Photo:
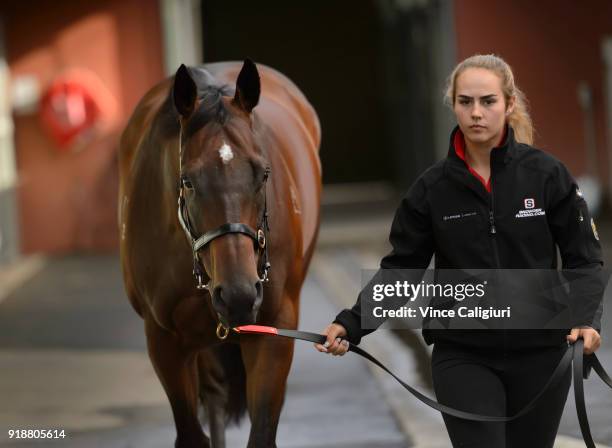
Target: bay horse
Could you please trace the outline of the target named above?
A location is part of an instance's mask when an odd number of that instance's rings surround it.
[[[289,339],[236,334],[228,329],[241,325],[256,324],[295,329],[298,323],[299,296],[318,234],[321,184],[321,169],[319,157],[320,127],[316,112],[294,83],[274,69],[246,60],[242,62],[220,62],[197,67],[180,66],[175,75],[152,88],[139,102],[122,135],[119,149],[120,171],[119,214],[121,262],[126,293],[135,311],[143,318],[149,357],[170,402],[176,427],[176,448],[225,447],[225,424],[238,421],[248,411],[251,423],[248,447],[276,447],[276,434],[293,353],[293,342]],[[211,437],[206,436],[198,418],[201,402]]]

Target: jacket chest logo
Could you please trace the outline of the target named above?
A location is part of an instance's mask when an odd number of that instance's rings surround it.
[[[524,198],[524,208],[518,211],[514,218],[525,218],[538,216],[542,216],[546,214],[542,208],[536,208],[536,204],[534,198]]]
[[[458,220],[469,217],[477,215],[477,211],[472,211],[468,212],[459,212],[443,216],[443,221]]]

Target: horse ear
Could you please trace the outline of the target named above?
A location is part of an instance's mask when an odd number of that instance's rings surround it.
[[[241,70],[238,76],[236,84],[236,91],[234,101],[237,105],[247,112],[250,113],[254,107],[258,104],[260,95],[260,79],[258,71],[254,62],[248,58],[245,59]]]
[[[197,96],[197,87],[187,68],[184,64],[181,64],[175,75],[173,89],[173,98],[176,109],[183,118],[190,116],[194,109]]]

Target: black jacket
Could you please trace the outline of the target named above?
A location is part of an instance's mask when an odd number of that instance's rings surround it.
[[[380,262],[381,269],[425,269],[435,253],[435,269],[556,269],[558,245],[564,269],[584,268],[603,269],[601,246],[585,202],[574,180],[564,165],[551,155],[515,140],[512,128],[508,125],[505,142],[491,151],[491,194],[468,169],[464,161],[457,156],[453,143],[458,127],[452,132],[448,157],[428,169],[416,180],[402,200],[396,212],[389,238],[393,250]],[[444,340],[469,345],[520,348],[527,346],[557,346],[564,343],[567,330],[423,330],[423,336],[428,344]],[[354,306],[341,312],[335,320],[347,329],[349,340],[358,344],[362,336],[372,331],[361,329],[361,292]],[[519,213],[527,207],[531,209],[542,209],[544,213],[518,217]],[[599,322],[593,326],[599,329]]]

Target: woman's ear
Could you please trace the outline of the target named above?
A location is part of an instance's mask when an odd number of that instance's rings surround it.
[[[516,97],[514,96],[513,96],[509,98],[508,103],[506,109],[506,116],[510,116],[514,110],[516,101]]]

